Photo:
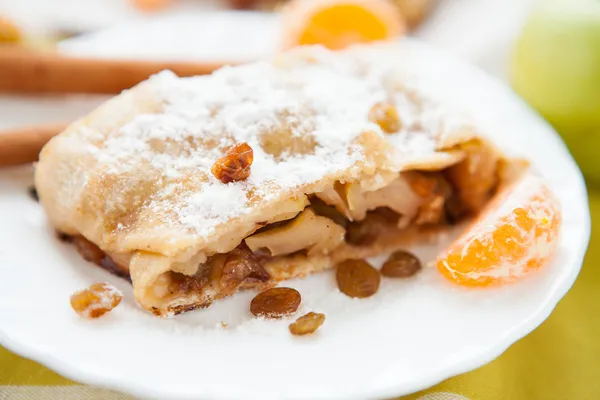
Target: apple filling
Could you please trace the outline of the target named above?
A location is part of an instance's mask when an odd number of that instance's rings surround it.
[[[168,271],[160,275],[148,289],[148,294],[159,303],[171,302],[184,297],[206,300],[206,306],[213,300],[232,294],[240,288],[263,287],[286,276],[277,273],[277,265],[302,258],[308,261],[328,257],[338,262],[352,257],[356,250],[378,245],[383,249],[390,237],[423,227],[452,225],[477,212],[486,204],[496,189],[503,160],[499,160],[494,151],[477,142],[470,148],[466,148],[462,161],[438,171],[410,171],[380,174],[360,182],[336,182],[329,188],[299,199],[292,199],[271,210],[265,221],[256,224],[256,228],[247,233],[234,249],[224,252],[217,251],[222,246],[215,243],[213,254],[196,263],[192,260],[184,265],[172,265]],[[87,259],[115,272],[123,273],[129,264],[126,257],[107,255],[82,237],[76,237],[75,242],[81,254]]]

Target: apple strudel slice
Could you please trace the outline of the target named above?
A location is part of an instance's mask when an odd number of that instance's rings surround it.
[[[166,71],[119,95],[69,127],[45,146],[36,169],[36,184],[43,207],[56,230],[71,237],[86,258],[131,279],[137,302],[160,317],[204,306],[241,288],[260,287],[329,268],[346,259],[374,256],[441,229],[479,212],[499,186],[516,168],[468,120],[459,117],[431,94],[414,85],[409,72],[401,69],[402,60],[394,46],[359,47],[336,53],[317,47],[294,50],[267,61],[222,69],[209,76],[179,78]]]

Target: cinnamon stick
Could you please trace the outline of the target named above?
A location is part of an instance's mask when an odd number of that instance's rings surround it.
[[[0,131],[0,166],[10,166],[37,161],[39,153],[44,145],[54,136],[61,132],[67,125],[63,123],[49,124],[29,127],[10,129],[11,130]]]
[[[143,61],[92,59],[69,57],[52,52],[42,52],[14,46],[0,47],[0,92],[37,93],[89,93],[116,94],[146,79],[153,74],[166,69],[171,70],[180,76],[188,76],[208,74],[224,65],[232,63],[202,63],[180,62]]]

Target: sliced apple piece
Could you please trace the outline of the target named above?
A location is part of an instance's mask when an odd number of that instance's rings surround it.
[[[297,215],[309,204],[308,198],[304,195],[297,198],[287,200],[276,205],[273,211],[274,217],[268,221],[271,223],[278,222],[294,218]]]
[[[352,216],[345,201],[340,194],[340,191],[343,190],[343,186],[340,182],[336,182],[334,187],[328,188],[321,192],[315,194],[316,196],[328,205],[335,207],[336,210],[348,219],[352,219]],[[335,189],[341,190],[339,191]]]
[[[365,191],[375,191],[385,187],[398,178],[398,172],[384,170],[386,171],[381,171],[373,175],[363,177],[360,182],[361,188]]]
[[[399,214],[401,216],[398,222],[398,227],[404,227],[408,225],[413,218],[417,215],[420,206],[424,203],[424,199],[415,192],[404,177],[401,175],[387,186],[376,191],[364,193],[364,203],[367,210],[373,210],[379,207],[388,207]]]
[[[363,193],[360,184],[354,183],[346,183],[343,188],[343,193],[345,197],[345,200],[353,220],[357,220],[359,221],[365,218],[367,210]]]
[[[267,248],[273,256],[288,254],[305,249],[309,249],[309,254],[322,253],[326,254],[344,241],[345,230],[328,218],[316,215],[311,208],[307,208],[294,219],[284,225],[259,233],[253,235],[245,239],[247,245],[252,251],[256,251],[262,248]]]

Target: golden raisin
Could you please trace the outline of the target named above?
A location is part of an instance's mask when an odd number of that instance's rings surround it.
[[[122,299],[122,294],[114,287],[108,283],[95,283],[88,288],[77,292],[71,296],[70,301],[72,308],[82,317],[92,319],[98,318],[118,306]]]
[[[381,273],[383,276],[397,278],[406,278],[415,275],[422,267],[420,260],[410,252],[400,250],[393,253],[383,265],[381,269]]]
[[[268,318],[279,318],[294,313],[300,305],[301,299],[300,293],[293,288],[278,287],[272,288],[260,293],[251,300],[250,311],[256,316],[260,316]]]
[[[299,318],[293,323],[289,325],[290,332],[294,335],[305,335],[314,333],[323,323],[325,320],[325,314],[311,312]]]
[[[336,278],[340,292],[341,291],[349,297],[358,298],[364,298],[369,297],[377,292],[380,284],[380,273],[366,261],[358,259],[352,259],[341,262],[337,265]]]
[[[249,177],[251,170],[251,165],[253,161],[253,150],[246,142],[237,144],[228,150],[225,156],[218,159],[213,166],[211,170],[214,176],[222,182],[226,183],[245,180]]]
[[[401,129],[401,122],[399,116],[395,107],[393,104],[383,102],[379,102],[374,105],[369,112],[369,120],[374,123],[378,124],[384,132],[389,134],[397,132]]]

